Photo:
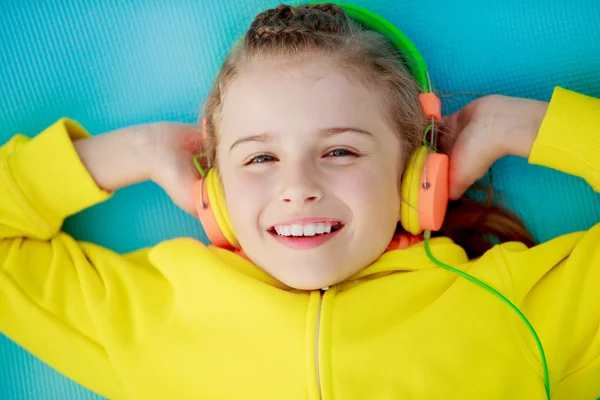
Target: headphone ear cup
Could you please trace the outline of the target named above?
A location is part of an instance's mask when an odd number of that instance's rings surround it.
[[[407,167],[402,184],[401,199],[401,223],[403,228],[408,232],[414,235],[420,234],[422,231],[419,221],[419,195],[423,169],[427,154],[427,148],[422,145],[412,156]]]
[[[193,191],[196,207],[197,215],[210,241],[214,246],[231,250],[240,248],[237,238],[234,232],[226,206],[223,188],[215,170],[210,168],[204,178],[199,180],[194,183]]]
[[[427,175],[422,178],[419,187],[419,223],[422,230],[437,231],[442,227],[447,209],[449,197],[449,181],[448,176],[449,159],[447,155],[436,153],[429,153],[426,165],[427,169]],[[423,182],[427,182],[428,188],[423,187]]]
[[[429,152],[427,147],[423,146],[413,154],[407,168],[402,185],[401,218],[401,224],[406,231],[414,235],[420,234],[425,230],[438,231],[443,223],[447,208],[449,195],[448,190],[448,177],[449,157],[443,154]],[[424,175],[425,165],[427,165],[427,176]],[[425,181],[429,185],[426,187],[422,186]]]

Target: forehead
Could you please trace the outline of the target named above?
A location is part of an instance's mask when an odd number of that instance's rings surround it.
[[[278,131],[299,128],[303,129],[322,128],[326,125],[361,125],[379,123],[383,120],[379,97],[358,79],[354,79],[330,63],[315,61],[306,62],[292,67],[271,61],[255,61],[244,67],[227,88],[224,97],[222,113],[221,133],[224,135],[233,133],[237,136],[258,130]]]

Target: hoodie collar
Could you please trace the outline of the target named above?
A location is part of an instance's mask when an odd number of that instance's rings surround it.
[[[407,272],[439,268],[436,264],[429,259],[425,250],[425,244],[422,235],[413,236],[406,233],[400,233],[395,236],[386,250],[380,257],[371,264],[346,280],[338,283],[337,285],[358,280],[381,273],[392,272]],[[296,291],[272,277],[250,261],[243,250],[230,251],[213,248],[216,253],[221,253],[221,258],[240,257],[245,261],[241,263],[235,263],[240,271],[253,278],[280,289]],[[462,248],[447,237],[436,237],[429,240],[431,251],[439,260],[453,266],[459,265],[468,262],[467,254]],[[228,256],[222,252],[229,253]]]

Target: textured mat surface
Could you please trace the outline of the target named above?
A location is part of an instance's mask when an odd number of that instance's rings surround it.
[[[32,136],[63,115],[78,120],[94,134],[131,124],[160,120],[193,122],[223,57],[233,40],[242,34],[255,14],[280,2],[252,0],[196,0],[125,2],[47,0],[11,2],[0,1],[0,144],[19,131]],[[413,39],[427,60],[435,88],[450,95],[443,98],[445,112],[451,112],[480,95],[494,93],[548,100],[555,84],[600,98],[600,3],[596,1],[510,0],[492,2],[431,0],[363,0],[354,2],[387,16]],[[588,228],[600,218],[600,198],[582,180],[543,168],[528,166],[524,160],[507,157],[494,165],[494,179],[507,204],[524,217],[538,241],[569,232]],[[205,239],[200,223],[177,209],[157,186],[146,182],[123,190],[106,202],[69,219],[64,228],[79,239],[89,240],[123,252],[154,244],[162,240],[185,235]],[[0,335],[0,399],[96,399],[94,394],[69,381]]]

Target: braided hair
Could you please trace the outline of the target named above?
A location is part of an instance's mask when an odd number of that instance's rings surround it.
[[[321,33],[337,35],[349,34],[351,27],[351,21],[341,7],[330,3],[322,4],[305,4],[295,7],[283,4],[275,8],[267,10],[257,15],[246,33],[246,44],[249,48],[269,45],[278,45],[283,41],[302,43],[309,42]]]

